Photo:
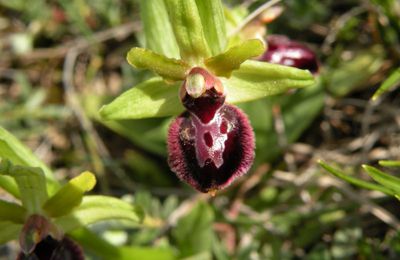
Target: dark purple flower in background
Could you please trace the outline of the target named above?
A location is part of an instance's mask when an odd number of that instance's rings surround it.
[[[170,127],[168,135],[168,161],[171,168],[179,178],[198,190],[202,192],[208,192],[212,193],[229,185],[232,181],[246,173],[250,168],[254,159],[254,134],[246,115],[239,109],[233,105],[225,104],[225,94],[223,86],[219,79],[202,68],[193,68],[181,88],[181,100],[187,110],[173,121]]]
[[[50,220],[43,216],[36,214],[32,214],[26,221],[22,229],[19,240],[22,252],[17,256],[17,260],[84,260],[84,256],[83,251],[80,246],[70,239],[62,235],[55,225],[52,224]]]
[[[301,43],[291,40],[287,37],[282,35],[269,35],[267,38],[267,50],[260,59],[262,61],[266,61],[271,63],[278,64],[295,67],[301,69],[306,69],[313,73],[317,73],[319,69],[319,63],[315,53],[309,48],[305,45]]]
[[[85,260],[84,255],[81,247],[72,240],[64,236],[61,241],[54,239],[50,236],[48,236],[36,245],[34,251],[29,254],[25,254],[22,252],[18,255],[17,260]]]

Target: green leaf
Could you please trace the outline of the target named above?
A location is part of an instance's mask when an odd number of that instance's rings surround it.
[[[102,107],[100,114],[103,119],[137,119],[155,117],[162,117],[176,115],[183,111],[183,108],[179,100],[178,94],[180,86],[178,84],[170,85],[166,84],[161,78],[152,78],[130,89],[122,94],[109,104]]]
[[[374,167],[366,165],[363,165],[364,170],[377,182],[389,189],[392,190],[395,195],[400,195],[400,178],[398,178],[383,172]]]
[[[400,84],[400,68],[398,68],[398,69],[391,73],[389,77],[385,80],[379,88],[374,94],[372,98],[372,100],[376,100],[379,97],[385,92],[392,88],[393,87]]]
[[[104,196],[85,196],[80,206],[74,210],[71,214],[58,218],[55,222],[58,226],[62,227],[66,233],[75,229],[99,222],[110,220],[122,220],[131,222],[133,224],[139,224],[143,217],[143,213],[141,209],[121,200],[115,198]]]
[[[86,250],[98,256],[102,259],[120,259],[119,248],[110,243],[94,233],[85,227],[77,229],[70,232],[67,234],[80,244]]]
[[[210,51],[206,41],[200,16],[195,0],[165,0],[165,2],[173,29],[180,51],[181,58],[192,65],[197,64],[201,64],[202,60],[210,56]]]
[[[132,246],[130,247],[121,247],[120,250],[120,254],[121,260],[141,259],[152,260],[172,260],[177,259],[172,248],[162,248],[146,247],[142,247]]]
[[[26,210],[22,207],[21,206],[14,203],[9,202],[1,200],[0,201],[0,222],[3,221],[8,221],[16,223],[23,223],[25,219],[26,214]]]
[[[142,23],[146,41],[145,43],[147,48],[157,53],[162,54],[168,57],[173,58],[180,58],[179,50],[169,19],[164,0],[141,0],[140,5],[141,11],[140,11]]]
[[[14,165],[28,166],[35,167],[40,167],[48,178],[54,181],[54,177],[50,169],[41,161],[28,149],[16,138],[6,130],[0,126],[0,158],[9,160]]]
[[[132,247],[118,247],[113,245],[100,237],[86,228],[82,228],[69,233],[69,235],[87,250],[96,255],[102,259],[131,260],[129,259],[166,260],[172,260],[177,258],[174,256],[174,252],[171,248],[166,248]]]
[[[352,177],[347,174],[343,173],[343,172],[332,167],[322,161],[317,162],[326,170],[335,176],[344,180],[359,187],[367,189],[379,191],[384,193],[388,195],[393,195],[395,194],[392,190],[385,187],[368,182],[357,178]]]
[[[212,224],[214,220],[214,215],[212,210],[207,204],[200,202],[191,210],[189,214],[181,219],[180,220],[177,225],[172,231],[173,236],[176,241],[177,245],[181,250],[181,254],[180,257],[186,257],[190,256],[207,251],[210,251],[212,247],[212,243],[213,233]]]
[[[2,245],[9,241],[17,239],[21,229],[22,229],[22,225],[21,224],[17,224],[7,221],[0,221],[0,245]]]
[[[3,173],[2,169],[0,169],[0,188],[4,189],[4,190],[16,198],[20,198],[20,194],[18,188],[18,187],[15,181],[12,177],[8,176],[1,175],[2,171]],[[1,165],[0,167],[1,168]]]
[[[151,70],[162,77],[168,80],[182,80],[186,77],[186,73],[189,69],[189,66],[184,62],[180,60],[172,59],[158,54],[146,49],[140,48],[135,47],[130,50],[127,55],[127,59],[130,65],[136,68],[145,69]]]
[[[49,216],[54,217],[59,217],[67,214],[71,212],[75,207],[79,206],[82,200],[84,193],[93,189],[96,183],[96,178],[92,173],[88,172],[84,172],[71,180],[65,185],[53,196],[47,200],[43,207],[43,209],[47,212]]]
[[[52,193],[58,186],[50,169],[41,161],[28,149],[16,138],[4,128],[0,127],[0,159],[6,159],[10,161],[13,165],[17,165],[35,167],[40,167],[45,174],[48,181],[47,185],[50,193]],[[11,179],[6,176],[0,176],[0,186],[18,198],[18,193],[16,193],[17,187],[15,181]]]
[[[240,65],[247,60],[254,57],[260,56],[265,50],[265,46],[260,40],[254,39],[252,40],[248,40],[242,43],[231,48],[224,53],[210,58],[205,61],[205,65],[212,71],[213,71],[215,75],[230,78],[232,71],[239,69]]]
[[[379,160],[379,165],[387,167],[400,167],[400,161],[383,160],[382,160],[380,162]]]
[[[10,176],[14,178],[18,186],[22,204],[26,209],[29,215],[36,213],[41,213],[42,206],[47,199],[48,198],[46,184],[46,180],[43,172],[41,168],[36,167],[18,166],[14,166],[10,165],[6,171],[0,173],[2,174]]]
[[[286,66],[249,60],[245,62],[241,65],[239,70],[234,71],[228,80],[222,79],[223,83],[227,90],[227,102],[232,103],[237,103],[246,102],[285,92],[292,88],[302,88],[312,85],[315,81],[313,75],[308,71]]]
[[[220,0],[196,0],[196,2],[202,23],[205,36],[211,51],[212,55],[217,55],[224,51],[227,45],[227,39],[226,24],[223,6]]]

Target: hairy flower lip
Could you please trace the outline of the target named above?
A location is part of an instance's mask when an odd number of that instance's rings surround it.
[[[319,62],[314,51],[312,50],[304,44],[296,41],[294,41],[283,35],[269,35],[266,40],[268,47],[266,52],[261,56],[260,60],[262,61],[294,67],[301,69],[307,69],[314,74],[317,74],[319,70]]]
[[[172,171],[176,173],[179,179],[187,183],[199,191],[206,193],[222,189],[230,185],[236,179],[248,172],[253,162],[255,154],[254,153],[255,144],[253,131],[247,117],[241,110],[234,106],[225,104],[218,113],[224,113],[220,116],[226,120],[231,119],[230,126],[232,127],[224,143],[223,158],[223,164],[216,168],[214,161],[207,160],[202,168],[197,157],[195,144],[194,137],[196,130],[191,127],[193,119],[191,112],[185,112],[178,117],[171,123],[168,134],[168,162]],[[222,132],[229,130],[223,128]]]

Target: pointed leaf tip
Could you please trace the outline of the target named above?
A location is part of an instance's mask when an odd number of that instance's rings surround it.
[[[353,177],[350,175],[343,172],[342,171],[335,168],[320,160],[318,162],[321,166],[323,168],[328,172],[337,177],[349,183],[366,189],[379,191],[388,195],[394,195],[394,192],[390,189],[386,187],[357,178]],[[364,164],[363,167],[365,166]]]
[[[378,169],[374,167],[367,165],[362,165],[363,169],[367,172],[370,177],[383,186],[393,191],[395,195],[400,195],[400,178],[391,175],[381,171]]]

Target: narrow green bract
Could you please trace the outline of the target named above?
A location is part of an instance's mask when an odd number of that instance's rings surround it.
[[[389,89],[395,86],[400,84],[400,68],[398,68],[398,69],[391,73],[389,77],[385,80],[379,88],[374,94],[372,98],[374,100],[375,100],[383,94],[384,92],[389,91]]]
[[[224,10],[222,4],[220,0],[196,0],[196,2],[199,12],[202,23],[205,36],[213,56],[217,55],[225,51],[227,44],[227,39],[226,24]]]
[[[395,195],[400,195],[400,178],[398,178],[383,172],[374,167],[366,165],[363,165],[364,170],[377,182],[384,186],[385,187],[393,191]]]
[[[201,64],[203,59],[209,57],[211,54],[205,37],[201,20],[195,0],[165,0],[171,24],[180,50],[181,58],[193,65],[197,64],[197,65]]]
[[[379,191],[388,195],[395,195],[395,194],[392,190],[380,185],[375,184],[358,178],[353,177],[339,170],[332,167],[324,162],[320,161],[318,163],[327,171],[337,177],[341,179],[350,183],[366,189]]]
[[[146,48],[170,58],[176,58],[176,59],[180,57],[179,49],[173,32],[171,24],[169,20],[168,13],[165,5],[164,0],[141,0],[140,3],[141,13],[141,20],[143,25],[143,29],[145,37],[145,44]]]

